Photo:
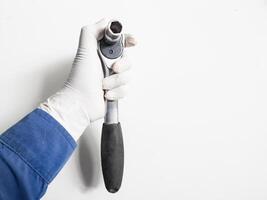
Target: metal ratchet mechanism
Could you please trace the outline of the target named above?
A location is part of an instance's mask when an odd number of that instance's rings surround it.
[[[103,69],[104,77],[110,76],[110,75],[114,74],[113,70],[111,68],[112,64],[118,60],[123,55],[124,41],[123,43],[122,24],[118,21],[111,21],[106,28],[104,33],[104,37],[100,40],[98,48],[98,52],[101,59]],[[106,103],[106,112],[104,122],[107,124],[119,123],[118,114],[118,101],[114,101],[108,100]]]
[[[124,150],[122,134],[121,125],[118,118],[118,101],[112,100],[106,100],[106,111],[103,125],[102,129],[101,144],[101,158],[102,170],[105,184],[106,188],[109,192],[114,193],[118,191],[121,185],[123,175],[124,161]],[[112,69],[112,64],[122,57],[124,48],[124,38],[122,32],[122,25],[119,21],[111,20],[105,29],[103,38],[98,42],[98,53],[102,63],[103,72],[105,77],[115,74]]]

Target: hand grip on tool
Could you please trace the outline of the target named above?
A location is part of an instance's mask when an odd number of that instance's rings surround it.
[[[102,170],[106,189],[110,192],[113,193],[117,192],[120,188],[122,180],[123,175],[124,161],[124,150],[122,132],[121,125],[118,118],[118,101],[106,100],[106,112],[102,129],[101,144],[101,158]],[[119,21],[111,20],[105,30],[103,38],[98,42],[98,52],[102,65],[104,76],[105,77],[112,75],[114,72],[111,67],[113,63],[122,57],[124,48],[124,38],[122,32],[122,25]]]

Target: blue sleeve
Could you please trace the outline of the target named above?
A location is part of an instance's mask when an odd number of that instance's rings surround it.
[[[41,198],[46,191],[48,185],[58,173],[64,165],[72,153],[76,146],[75,142],[68,132],[53,118],[46,112],[40,109],[36,109],[10,128],[0,136],[0,200],[37,200]]]

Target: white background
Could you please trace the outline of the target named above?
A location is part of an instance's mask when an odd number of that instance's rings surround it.
[[[56,200],[61,199],[74,200],[99,200],[108,199],[125,200],[148,199],[158,200],[167,199],[193,200],[197,199],[210,200],[218,199],[223,200],[267,199],[267,0],[189,0],[185,1],[169,0],[115,0],[111,1],[97,0],[0,0],[0,132],[4,131],[61,87],[69,72],[77,47],[80,27],[92,23],[105,16],[119,17],[125,24],[125,31],[134,33],[138,37],[139,45],[130,51],[133,62],[132,79],[129,96],[121,102],[120,115],[124,133],[125,151],[125,173],[122,188],[117,194],[109,194],[104,188],[100,165],[100,132],[102,121],[93,124],[86,131],[79,142],[79,146],[70,160],[50,186],[43,200]]]

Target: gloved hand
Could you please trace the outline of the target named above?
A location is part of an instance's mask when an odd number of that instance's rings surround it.
[[[125,54],[120,60],[113,64],[112,69],[117,73],[103,79],[103,72],[100,59],[97,52],[97,42],[103,35],[104,30],[109,21],[104,19],[95,24],[90,26],[86,26],[81,29],[79,45],[76,56],[74,60],[72,69],[69,76],[62,89],[50,97],[38,107],[47,112],[59,122],[72,136],[76,140],[78,139],[90,122],[93,122],[98,119],[103,117],[105,112],[104,94],[103,89],[107,91],[105,94],[105,98],[111,100],[116,100],[125,96],[125,85],[128,81],[128,71],[131,66]],[[136,44],[135,38],[128,34],[125,34],[125,47],[130,47]]]

